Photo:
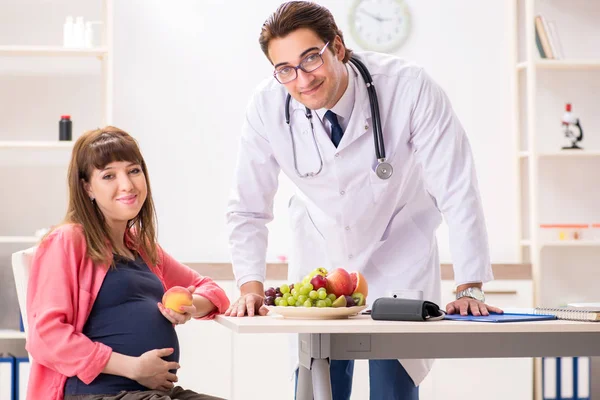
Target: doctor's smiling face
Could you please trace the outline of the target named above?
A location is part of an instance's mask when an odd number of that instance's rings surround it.
[[[291,32],[287,36],[272,39],[268,45],[268,56],[275,68],[275,76],[286,88],[293,98],[310,109],[332,108],[341,97],[346,89],[348,81],[346,66],[343,62],[346,50],[339,36],[335,36],[334,40],[330,42],[325,42],[312,30],[308,28],[301,28]]]

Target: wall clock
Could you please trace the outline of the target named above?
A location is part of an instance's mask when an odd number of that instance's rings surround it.
[[[407,6],[403,0],[353,0],[349,15],[350,30],[353,37],[360,46],[366,50],[382,52],[392,52],[400,48],[409,35],[410,27],[410,15]]]

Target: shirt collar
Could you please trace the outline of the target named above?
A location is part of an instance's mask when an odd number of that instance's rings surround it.
[[[355,100],[355,87],[356,73],[353,68],[349,68],[347,64],[345,66],[348,73],[348,82],[347,87],[343,95],[331,109],[331,111],[341,118],[340,123],[343,126],[347,126],[349,120],[351,116]],[[329,109],[323,108],[315,111],[319,118],[323,121],[324,115],[327,110]]]

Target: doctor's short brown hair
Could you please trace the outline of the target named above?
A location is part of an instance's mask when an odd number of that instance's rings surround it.
[[[316,33],[324,42],[331,42],[329,49],[335,53],[336,49],[332,46],[336,35],[339,36],[345,49],[345,54],[342,62],[346,63],[352,55],[352,50],[347,48],[344,42],[343,34],[336,24],[333,16],[328,9],[320,5],[310,1],[291,1],[281,5],[264,23],[260,34],[259,41],[262,50],[269,60],[268,47],[271,40],[284,37],[298,29],[305,28],[309,29]]]

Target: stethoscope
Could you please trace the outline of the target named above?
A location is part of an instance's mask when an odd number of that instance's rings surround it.
[[[389,179],[393,173],[393,169],[390,163],[386,162],[385,151],[377,95],[372,78],[366,66],[357,58],[353,56],[349,59],[358,70],[366,84],[369,99],[373,125],[373,132],[375,152],[378,162],[375,172],[380,179]],[[321,153],[316,140],[314,128],[312,120],[312,113],[310,109],[305,108],[305,115],[309,122],[311,127],[313,142],[319,158],[319,169],[315,172],[301,173],[298,168],[295,143],[290,121],[290,116],[289,107],[291,99],[290,93],[286,96],[285,119],[288,125],[292,143],[294,164],[297,175],[301,178],[313,177],[317,175],[322,171],[323,165],[323,161]]]

